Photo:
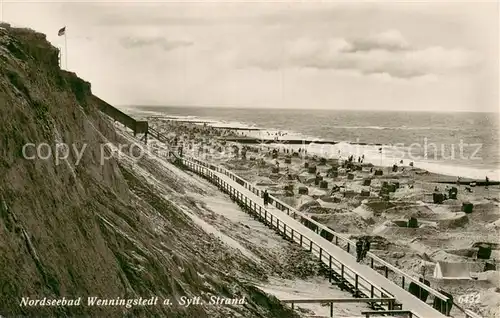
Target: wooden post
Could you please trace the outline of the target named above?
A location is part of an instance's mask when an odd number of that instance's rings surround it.
[[[329,281],[331,284],[332,278],[332,257],[330,254],[329,259]]]
[[[440,312],[443,313],[443,307],[444,301],[442,299],[438,299],[440,300]]]
[[[370,292],[371,298],[374,298],[374,287],[375,286],[371,285]],[[370,303],[370,308],[374,309],[375,307],[375,303],[373,302]]]

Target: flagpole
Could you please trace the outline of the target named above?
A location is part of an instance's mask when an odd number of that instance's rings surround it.
[[[66,70],[69,71],[68,64],[67,46],[67,40],[66,29],[64,33],[65,43],[65,58]]]
[[[60,45],[58,45],[58,60],[59,66],[62,70],[62,49]]]

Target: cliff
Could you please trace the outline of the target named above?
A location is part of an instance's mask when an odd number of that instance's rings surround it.
[[[58,50],[48,43],[44,35],[28,29],[17,29],[3,23],[0,29],[0,216],[0,316],[99,316],[228,317],[233,316],[256,317],[292,317],[294,313],[252,286],[240,282],[231,274],[234,268],[242,268],[251,273],[252,266],[237,258],[224,258],[226,247],[193,223],[177,205],[160,195],[134,171],[133,167],[115,159],[101,161],[102,144],[120,142],[111,122],[100,112],[89,83],[68,72],[61,70],[58,65]],[[246,297],[248,304],[236,306],[135,306],[131,308],[94,306],[20,306],[22,297],[41,298],[82,297],[85,303],[88,297],[117,298],[156,297],[177,299],[181,296],[200,296],[206,300],[211,295],[226,297]],[[70,146],[67,159],[59,162],[55,155],[46,157],[49,147],[39,147],[43,159],[36,155],[35,146],[48,144],[52,153],[66,151],[57,145],[63,143]],[[163,175],[162,182],[172,190],[182,192],[183,186],[173,175]],[[186,203],[184,209],[196,208]]]

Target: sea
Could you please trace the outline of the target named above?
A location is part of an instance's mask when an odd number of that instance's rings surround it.
[[[500,180],[499,127],[499,114],[463,112],[452,113],[436,112],[414,112],[335,110],[291,109],[261,109],[197,107],[127,106],[121,108],[135,116],[144,117],[152,116],[156,117],[199,122],[205,122],[209,125],[239,128],[261,128],[259,131],[246,132],[244,134],[262,139],[271,139],[278,138],[278,144],[285,139],[290,139],[331,141],[333,144],[322,144],[298,145],[294,148],[306,148],[309,153],[331,158],[345,158],[350,155],[357,157],[364,155],[366,162],[371,162],[377,165],[391,166],[403,160],[403,164],[407,165],[411,162],[417,167],[440,174],[484,180],[487,175],[490,180]]]

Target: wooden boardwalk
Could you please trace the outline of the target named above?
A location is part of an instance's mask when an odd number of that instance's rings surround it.
[[[226,170],[196,159],[183,157],[179,158],[186,167],[208,179],[241,204],[243,208],[254,214],[262,221],[288,239],[307,249],[321,260],[330,270],[330,279],[334,276],[359,292],[359,297],[380,298],[393,298],[397,301],[378,304],[380,307],[392,310],[399,306],[399,309],[411,311],[414,317],[427,318],[440,318],[446,316],[440,312],[419,299],[384,276],[368,265],[357,263],[347,243],[347,252],[339,242],[337,236],[335,240],[338,244],[333,244],[300,222],[296,218],[302,219],[304,217],[298,210],[283,209],[283,204],[274,199],[274,205],[264,206],[260,194],[260,190],[253,187],[240,178]],[[434,296],[447,301],[447,297],[424,285]]]
[[[391,310],[397,309],[411,311],[413,316],[421,318],[434,318],[447,317],[442,313],[447,312],[446,303],[453,304],[467,317],[478,318],[478,315],[461,308],[448,297],[440,293],[411,276],[369,252],[366,257],[370,260],[370,267],[357,263],[352,255],[354,242],[340,234],[335,232],[270,195],[272,206],[263,207],[261,197],[262,191],[228,170],[193,158],[180,157],[171,151],[173,158],[198,174],[208,179],[242,205],[244,209],[255,215],[261,220],[286,238],[306,248],[328,266],[330,273],[330,281],[334,279],[340,282],[338,286],[358,292],[356,296],[373,298],[391,298],[397,301],[372,303],[373,307]],[[124,116],[111,116],[114,120],[118,120],[128,127],[132,126],[134,137],[138,133],[144,133],[143,140],[147,143],[147,135],[152,135],[162,142],[168,142],[168,138],[150,128],[147,122],[137,122],[131,125]],[[439,302],[436,310],[405,290],[405,282],[417,285]],[[397,285],[387,278],[390,271],[401,279],[401,286]],[[375,270],[374,263],[384,268],[385,276]],[[106,113],[105,109],[100,110]]]

